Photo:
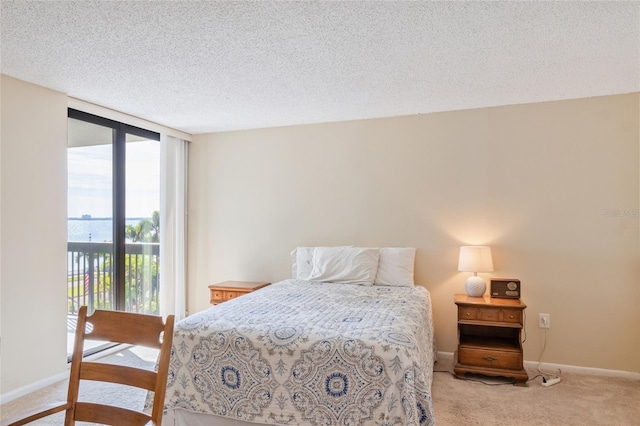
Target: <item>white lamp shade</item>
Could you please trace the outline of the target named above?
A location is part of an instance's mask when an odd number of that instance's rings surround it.
[[[469,272],[489,272],[493,271],[493,264],[491,250],[490,246],[461,246],[460,249],[458,271]]]

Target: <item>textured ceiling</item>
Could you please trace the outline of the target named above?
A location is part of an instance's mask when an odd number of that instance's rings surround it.
[[[5,74],[57,90],[75,97],[192,133],[393,116],[634,92],[640,91],[640,2],[369,2],[361,1],[339,2],[212,2],[124,1],[42,2],[1,0],[1,71]]]

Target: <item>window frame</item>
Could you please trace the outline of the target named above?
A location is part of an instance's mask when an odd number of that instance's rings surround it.
[[[115,132],[112,144],[113,153],[112,158],[112,173],[113,243],[113,257],[115,261],[113,268],[115,310],[126,311],[125,278],[125,249],[126,239],[125,235],[126,223],[126,135],[129,134],[160,142],[160,133],[138,127],[68,107],[68,118],[75,119],[110,128]]]

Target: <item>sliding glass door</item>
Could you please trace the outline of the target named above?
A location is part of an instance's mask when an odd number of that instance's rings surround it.
[[[95,309],[117,310],[153,314],[159,314],[159,247],[161,235],[159,226],[160,206],[160,136],[156,133],[75,110],[69,108],[68,137],[68,276],[67,280],[68,314],[68,331],[73,332],[75,316],[80,306],[87,305],[91,313]]]

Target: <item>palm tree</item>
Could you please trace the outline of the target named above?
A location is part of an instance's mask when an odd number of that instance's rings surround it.
[[[125,280],[130,283],[127,297],[131,304],[148,303],[143,301],[145,298],[143,293],[144,289],[144,283],[150,283],[150,305],[143,308],[145,311],[149,310],[153,312],[157,311],[158,285],[158,265],[156,259],[151,259],[150,274],[144,260],[150,258],[146,256],[126,256],[125,261],[126,265]],[[159,211],[154,211],[150,220],[148,219],[142,219],[135,225],[127,225],[126,230],[126,238],[132,242],[159,243],[160,222]],[[149,252],[149,257],[152,249],[147,245]]]
[[[151,221],[147,219],[143,219],[135,225],[126,225],[126,238],[130,239],[133,242],[148,242],[152,239],[151,230],[153,225]]]
[[[151,242],[157,243],[159,242],[160,226],[160,222],[159,211],[155,211],[152,213],[151,226]]]
[[[143,219],[135,225],[126,225],[126,238],[134,242],[148,242],[157,243],[159,242],[160,224],[159,211],[153,211],[151,220]]]

